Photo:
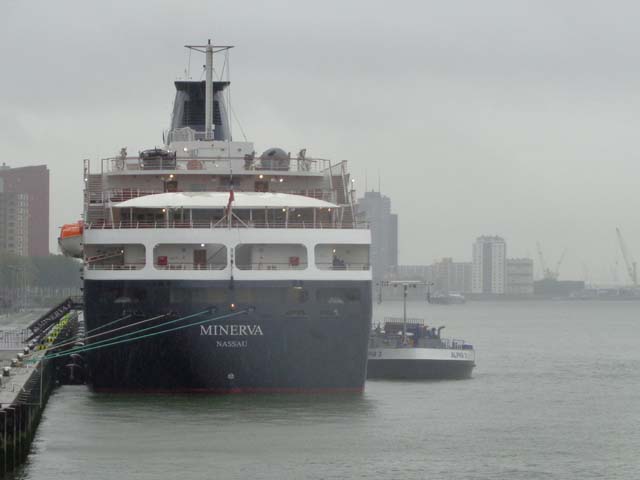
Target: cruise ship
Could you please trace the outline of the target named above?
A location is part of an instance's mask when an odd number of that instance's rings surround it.
[[[84,161],[84,214],[82,222],[61,243],[62,249],[83,259],[87,359],[90,385],[97,391],[234,393],[239,392],[298,392],[361,391],[364,386],[371,319],[370,231],[355,215],[353,183],[345,161],[335,163],[308,155],[305,149],[292,153],[279,148],[267,148],[258,154],[252,142],[232,140],[227,78],[214,78],[216,57],[225,63],[231,47],[208,44],[188,47],[206,56],[206,81],[176,80],[176,91],[170,127],[164,134],[163,148],[151,148],[131,156],[124,147],[117,156],[96,162]]]

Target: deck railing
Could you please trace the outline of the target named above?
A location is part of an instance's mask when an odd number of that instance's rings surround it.
[[[237,263],[236,265],[237,269],[242,270],[303,270],[307,269],[307,263],[302,261],[297,264],[293,264],[286,262],[272,262],[264,261],[266,262],[246,263]]]
[[[227,264],[210,264],[188,263],[168,263],[163,265],[155,263],[153,268],[160,270],[224,270],[227,266]]]
[[[370,270],[370,263],[345,262],[341,264],[336,264],[332,262],[316,262],[316,266],[321,270],[348,270],[352,271],[363,270]]]
[[[102,159],[102,170],[107,173],[137,171],[171,171],[182,170],[195,172],[202,171],[209,173],[217,172],[221,174],[232,170],[236,173],[243,171],[272,172],[293,172],[302,174],[307,173],[321,173],[329,169],[331,163],[328,159],[295,158],[280,160],[262,160],[258,158],[226,156],[216,157],[202,157],[198,156],[190,157],[141,159],[137,157],[119,157]]]
[[[284,262],[280,263],[276,262],[260,262],[258,263],[238,263],[235,267],[239,270],[258,270],[262,271],[285,270],[305,270],[308,266],[307,262],[302,262],[296,265]],[[155,263],[154,268],[158,270],[169,270],[173,271],[188,270],[223,270],[227,267],[227,263],[221,264],[177,263],[168,263],[163,265]],[[140,270],[145,267],[145,263],[107,264],[99,264],[85,263],[85,267],[89,270],[110,271],[125,271]],[[319,269],[324,270],[363,271],[369,270],[369,264],[359,263],[351,263],[341,267],[317,263],[316,265]]]
[[[86,191],[86,198],[89,204],[94,204],[117,203],[148,195],[166,193],[160,190],[128,188],[121,189],[111,189],[103,191]],[[318,189],[308,189],[306,190],[278,191],[272,193],[283,193],[303,196],[335,203],[336,199],[336,192]],[[208,187],[207,192],[228,192],[229,187]]]
[[[87,230],[132,229],[205,229],[238,228],[259,228],[282,229],[367,229],[369,224],[363,223],[345,223],[341,225],[336,223],[326,222],[252,222],[242,223],[234,220],[231,225],[225,222],[216,221],[204,222],[192,222],[188,221],[170,222],[120,222],[116,223],[102,222],[87,223],[84,227]]]
[[[85,263],[86,268],[89,270],[116,270],[120,271],[125,270],[140,270],[145,267],[145,263],[136,263],[114,264],[107,264],[89,263]]]

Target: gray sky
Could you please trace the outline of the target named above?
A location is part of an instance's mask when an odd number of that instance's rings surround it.
[[[632,251],[640,258],[637,186],[640,170],[637,133],[640,129],[640,68],[638,56],[640,4],[630,1],[546,0],[424,1],[302,1],[236,2],[194,1],[35,1],[3,0],[0,21],[0,147],[2,159],[13,166],[48,163],[52,180],[52,250],[59,225],[78,219],[81,212],[82,159],[112,156],[125,144],[131,152],[163,143],[161,133],[168,125],[173,95],[173,80],[183,73],[188,59],[183,45],[207,40],[236,45],[231,58],[232,102],[249,140],[255,142],[258,152],[275,145],[293,151],[306,147],[311,155],[349,161],[361,193],[367,172],[369,189],[376,186],[380,170],[382,189],[400,215],[400,262],[425,264],[444,256],[470,260],[472,241],[480,234],[500,234],[508,240],[508,256],[536,256],[535,240],[542,242],[548,263],[554,263],[565,247],[569,250],[560,276],[609,283],[618,254],[614,227],[620,226]],[[621,257],[617,277],[624,279]],[[192,74],[202,59],[192,61]]]

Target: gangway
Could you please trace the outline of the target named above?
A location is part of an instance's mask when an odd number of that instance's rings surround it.
[[[63,316],[73,310],[81,310],[83,307],[83,301],[82,297],[69,297],[51,309],[46,313],[27,327],[32,333],[26,340],[29,341],[40,336],[52,326],[61,320]]]

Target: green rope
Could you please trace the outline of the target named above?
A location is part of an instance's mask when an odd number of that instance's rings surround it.
[[[210,312],[210,309],[207,309],[200,312],[189,315],[171,320],[167,322],[161,323],[147,327],[127,333],[123,333],[122,335],[116,335],[115,337],[107,338],[93,342],[89,345],[99,345],[102,343],[111,342],[118,339],[128,337],[132,335],[137,335],[143,332],[147,332],[156,328],[164,327],[166,325],[183,321]],[[64,352],[75,353],[75,350],[81,350],[87,346],[82,346],[80,347],[75,347],[69,350],[65,350]],[[100,334],[101,335],[109,332],[105,332]]]
[[[84,352],[130,342],[147,338],[170,332],[175,331],[194,326],[235,316],[241,314],[247,313],[251,310],[247,309],[239,312],[235,312],[218,317],[211,317],[201,321],[179,326],[164,330],[114,342],[98,345],[92,344],[79,351]],[[78,352],[78,350],[74,352],[69,351],[51,355],[45,355],[41,360],[47,360],[70,355]]]
[[[174,323],[191,318],[210,312],[210,309],[207,309],[200,312],[176,319],[169,321],[156,325],[124,334],[109,338],[97,341],[90,345],[98,345],[102,343],[108,342],[140,333]],[[86,346],[80,346],[65,351],[66,354],[71,354],[79,352],[83,350]]]

